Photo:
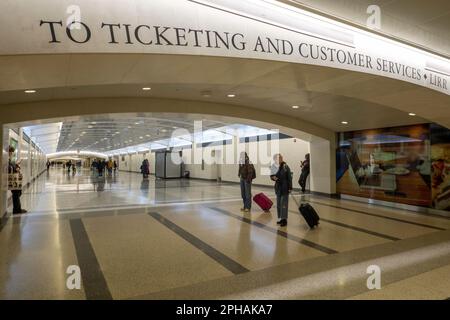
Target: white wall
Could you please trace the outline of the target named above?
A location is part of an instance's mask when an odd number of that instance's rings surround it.
[[[155,154],[153,153],[147,152],[149,153],[136,153],[125,155],[120,155],[119,158],[118,166],[120,171],[135,172],[140,173],[140,169],[142,162],[144,159],[148,159],[150,163],[150,172],[152,175],[155,171],[154,162],[155,164]],[[124,160],[121,159],[124,157]]]
[[[272,186],[273,182],[269,179],[269,168],[272,163],[272,154],[281,153],[293,172],[293,188],[299,188],[298,181],[301,172],[300,163],[307,153],[311,153],[311,173],[307,183],[307,189],[318,192],[329,194],[335,193],[335,186],[329,177],[335,173],[334,146],[324,139],[314,139],[311,143],[300,139],[292,138],[257,142],[239,143],[236,137],[231,143],[224,145],[209,146],[201,148],[194,144],[192,148],[183,149],[183,160],[185,164],[185,170],[190,171],[191,178],[217,180],[219,176],[222,181],[239,182],[238,173],[238,162],[241,151],[246,151],[254,164],[257,174],[254,184]],[[122,161],[122,155],[119,159],[119,170],[131,172],[140,172],[140,165],[145,157],[150,161],[150,172],[154,175],[155,167],[155,153],[153,153],[125,155],[125,161]],[[202,169],[201,159],[205,160],[205,164]]]
[[[300,173],[300,161],[304,160],[305,154],[309,153],[309,143],[305,141],[293,138],[282,139],[273,141],[267,141],[242,143],[238,143],[236,137],[231,144],[214,146],[209,146],[202,149],[195,146],[193,149],[183,149],[183,159],[186,164],[186,170],[189,170],[192,178],[213,179],[217,179],[219,175],[223,181],[239,182],[238,173],[238,160],[241,151],[246,151],[250,157],[255,166],[257,176],[253,183],[263,185],[274,185],[268,176],[270,164],[272,163],[272,155],[279,152],[283,154],[285,162],[287,162],[294,174],[294,187],[298,187],[297,183]],[[205,159],[206,163],[202,171],[201,159]],[[215,151],[215,157],[212,156],[212,151]],[[197,163],[193,163],[196,156]],[[229,159],[234,159],[231,164]]]

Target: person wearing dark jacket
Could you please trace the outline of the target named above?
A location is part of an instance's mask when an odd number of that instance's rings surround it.
[[[150,173],[150,165],[148,159],[144,159],[141,165],[140,170],[141,168],[141,173],[143,174],[143,178],[146,179],[147,179]]]
[[[103,172],[105,168],[106,164],[105,160],[99,160],[97,164],[97,168],[99,176],[101,177],[103,176]]]
[[[22,210],[20,198],[22,194],[22,190],[11,190],[13,202],[13,214],[20,214],[27,213],[27,211],[23,209]],[[15,151],[14,147],[10,146],[8,151],[9,151],[8,172],[8,174],[11,174],[20,173],[20,166],[16,163],[13,160],[13,155]]]
[[[310,172],[310,154],[306,154],[305,156],[305,160],[301,162],[301,174],[298,182],[301,187],[302,192],[305,193],[306,189],[306,182]]]
[[[283,227],[287,225],[288,212],[289,204],[289,195],[292,190],[292,173],[288,165],[285,163],[281,154],[278,154],[274,156],[275,163],[272,169],[271,178],[275,183],[275,191],[277,199],[277,211],[278,219],[277,224]]]
[[[254,166],[250,161],[246,152],[242,152],[240,158],[239,168],[238,175],[240,179],[241,196],[242,196],[244,206],[240,211],[246,212],[250,212],[252,203],[252,193],[251,195],[252,180],[256,178],[256,172]]]

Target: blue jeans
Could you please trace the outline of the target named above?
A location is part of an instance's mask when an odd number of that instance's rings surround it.
[[[278,219],[286,219],[287,221],[288,215],[288,210],[289,198],[289,194],[283,195],[285,194],[277,194],[277,213]]]
[[[244,209],[251,209],[252,202],[251,187],[251,182],[248,182],[243,179],[241,179],[240,182],[241,191],[241,195],[243,200],[244,205]]]

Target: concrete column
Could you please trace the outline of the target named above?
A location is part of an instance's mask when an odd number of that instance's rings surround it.
[[[336,142],[314,137],[310,143],[311,170],[310,173],[310,191],[328,194],[336,194]]]
[[[1,151],[0,158],[0,218],[6,213],[7,207],[7,199],[8,195],[7,186],[8,162],[9,133],[7,129],[0,122],[0,153]]]

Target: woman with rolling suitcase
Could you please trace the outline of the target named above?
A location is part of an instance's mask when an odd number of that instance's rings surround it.
[[[282,227],[287,225],[288,212],[289,204],[289,195],[292,190],[292,174],[289,166],[285,163],[281,154],[276,154],[274,157],[275,163],[272,169],[271,180],[275,182],[275,190],[277,201],[277,211],[278,219],[277,223]]]

